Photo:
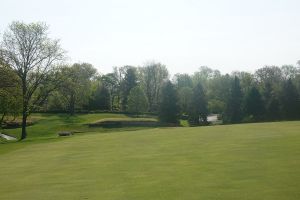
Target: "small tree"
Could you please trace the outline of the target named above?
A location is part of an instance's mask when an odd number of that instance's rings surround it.
[[[26,138],[27,135],[26,130],[26,123],[31,107],[34,103],[32,99],[36,91],[42,83],[48,80],[48,76],[54,68],[55,64],[63,59],[64,52],[60,47],[59,40],[53,40],[48,37],[48,26],[43,23],[33,23],[27,24],[20,22],[13,22],[3,36],[3,40],[1,46],[2,50],[1,51],[3,57],[6,63],[15,70],[21,81],[22,95],[22,127],[21,140]]]
[[[147,111],[149,106],[147,98],[144,92],[141,88],[142,87],[137,86],[133,88],[132,88],[129,94],[128,99],[128,111],[131,113],[139,114]]]
[[[207,114],[208,116],[207,102],[203,88],[200,82],[194,87],[193,92],[193,94],[189,109],[189,121],[190,123],[195,125],[204,124],[204,125],[207,124]]]
[[[173,123],[177,124],[179,121],[179,117],[180,109],[178,104],[178,100],[177,93],[173,84],[169,81],[167,81],[163,87],[161,93],[161,100],[159,108],[159,120],[164,123]]]

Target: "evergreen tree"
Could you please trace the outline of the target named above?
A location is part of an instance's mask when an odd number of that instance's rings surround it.
[[[187,114],[189,110],[189,105],[190,105],[193,93],[193,92],[192,88],[188,87],[183,87],[178,89],[179,101],[180,108],[181,112],[181,114]]]
[[[159,107],[159,120],[164,123],[176,123],[176,125],[179,121],[179,115],[180,109],[178,103],[178,99],[176,91],[174,85],[169,81],[167,81],[164,85],[162,89],[160,106]]]
[[[207,124],[207,113],[208,115],[207,102],[206,97],[202,86],[201,83],[199,83],[194,87],[193,92],[192,99],[189,108],[189,122],[192,124],[196,125],[203,124]]]
[[[300,102],[299,95],[296,88],[292,82],[290,78],[289,80],[284,83],[282,90],[281,102],[282,106],[282,112],[285,118],[288,119],[296,119],[300,117]]]
[[[274,96],[273,96],[266,105],[266,118],[269,120],[274,121],[272,120],[277,120],[281,118],[280,109],[280,103],[276,97]]]
[[[239,80],[236,76],[233,81],[230,89],[230,93],[229,97],[227,101],[225,113],[224,120],[226,123],[238,123],[241,121],[242,117],[242,111],[241,107],[242,103],[242,93]]]
[[[111,98],[109,90],[105,87],[100,87],[98,86],[90,100],[89,106],[90,104],[90,109],[101,110],[110,110],[111,108]]]
[[[264,101],[263,103],[262,97],[260,93],[256,87],[252,87],[246,97],[245,102],[245,113],[249,116],[254,117],[252,118],[256,121],[263,119],[264,111],[265,113],[264,105]]]

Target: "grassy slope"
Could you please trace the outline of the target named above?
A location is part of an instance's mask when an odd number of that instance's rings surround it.
[[[30,117],[39,122],[33,126],[29,126],[27,129],[28,135],[28,139],[51,138],[57,137],[57,133],[60,131],[79,131],[88,132],[86,131],[93,132],[105,132],[110,130],[99,128],[89,128],[87,124],[93,122],[108,118],[111,119],[117,118],[118,119],[134,119],[127,116],[123,114],[108,114],[110,113],[105,114],[101,113],[102,114],[79,114],[74,116],[70,116],[67,114],[34,114]],[[19,138],[22,129],[10,129],[8,130],[4,130],[6,134],[18,137]]]
[[[166,128],[102,134],[87,134],[65,138],[0,145],[0,193],[2,199],[127,199],[132,200],[173,199],[219,199],[238,200],[245,199],[284,200],[300,199],[300,122],[283,122],[281,123],[269,123],[191,128]]]

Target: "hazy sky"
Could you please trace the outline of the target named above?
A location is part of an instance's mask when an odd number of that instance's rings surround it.
[[[179,72],[191,73],[197,70],[199,66],[207,66],[218,69],[223,73],[238,70],[252,71],[265,65],[272,65],[295,64],[300,58],[300,0],[166,0],[86,0],[82,1],[68,0],[5,0],[0,2],[0,34],[4,31],[8,24],[15,20],[27,22],[45,21],[50,27],[51,37],[60,38],[62,46],[68,53],[71,62],[89,62],[99,69],[101,73],[111,72],[112,66],[135,65],[142,65],[146,62],[152,60],[158,61],[166,65],[172,74]]]

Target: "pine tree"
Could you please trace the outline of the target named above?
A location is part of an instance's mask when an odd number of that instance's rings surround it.
[[[160,106],[159,107],[159,120],[164,123],[173,123],[177,124],[179,121],[179,115],[180,109],[178,104],[178,100],[177,93],[173,84],[169,81],[167,81],[164,85],[162,89]]]
[[[242,115],[242,111],[241,107],[242,103],[242,97],[243,97],[241,88],[239,78],[235,77],[233,81],[231,86],[230,93],[229,97],[227,101],[225,113],[224,120],[226,123],[237,123],[241,122],[243,116]]]
[[[268,103],[266,105],[266,116],[267,120],[271,120],[271,121],[275,120],[279,120],[281,118],[280,109],[280,103],[276,97],[274,96],[272,96]]]
[[[102,86],[103,87],[97,87],[97,88],[94,93],[91,99],[90,100],[89,105],[90,109],[101,110],[110,110],[111,108],[111,97],[108,89],[107,88]]]
[[[286,119],[295,119],[300,118],[300,102],[299,95],[295,86],[292,82],[290,78],[289,80],[284,83],[282,90],[282,95],[281,99],[282,109],[283,114]]]
[[[208,113],[206,96],[202,86],[201,83],[199,83],[194,87],[193,92],[191,103],[189,107],[189,122],[194,125],[205,124],[203,125],[207,124],[207,115]]]
[[[249,116],[254,117],[252,118],[256,121],[263,119],[264,111],[265,111],[264,104],[262,97],[260,93],[256,87],[252,87],[246,97],[245,102],[245,113]]]

